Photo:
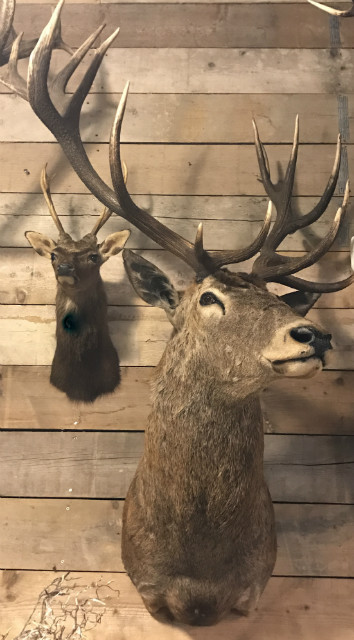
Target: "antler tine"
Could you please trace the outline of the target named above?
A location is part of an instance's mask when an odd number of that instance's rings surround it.
[[[91,232],[89,232],[93,235],[97,235],[98,231],[101,229],[111,216],[113,212],[113,211],[109,209],[105,206],[99,218],[96,222]],[[123,178],[125,183],[126,183],[128,174],[127,165],[123,162]]]
[[[0,10],[0,52],[2,52],[8,41],[11,34],[14,16],[15,8],[15,0],[5,0],[1,3]]]
[[[278,278],[283,275],[289,275],[306,268],[318,261],[329,249],[332,245],[338,233],[342,221],[346,211],[349,200],[350,191],[349,180],[346,184],[345,192],[342,204],[337,211],[330,229],[327,234],[316,247],[305,256],[300,258],[291,259],[282,264],[267,267],[262,270],[262,278],[266,280],[279,282]]]
[[[55,209],[53,201],[51,195],[49,183],[46,168],[47,165],[45,165],[42,170],[40,180],[40,185],[50,213],[59,232],[59,236],[67,235],[65,231],[61,222],[60,221]]]
[[[23,98],[27,100],[27,86],[25,81],[19,73],[17,67],[18,63],[20,46],[23,33],[20,33],[13,42],[9,59],[8,64],[0,74],[0,81],[8,87],[10,88]]]
[[[309,252],[306,256],[299,258],[293,258],[282,256],[276,253],[276,249],[287,235],[307,226],[318,219],[324,212],[334,192],[337,183],[340,165],[341,153],[341,140],[339,135],[337,142],[336,154],[332,171],[325,190],[319,202],[310,213],[300,217],[292,215],[291,200],[291,191],[288,186],[294,182],[298,144],[298,117],[297,119],[293,148],[285,179],[286,186],[281,191],[282,195],[276,204],[277,212],[277,218],[271,231],[265,241],[258,258],[253,265],[253,272],[266,280],[279,282],[284,281],[285,275],[288,279],[294,273],[314,264],[328,250],[335,240],[345,213],[349,198],[349,183],[347,184],[342,205],[338,210],[328,233],[313,251]],[[265,187],[268,194],[268,182]],[[260,144],[258,133],[258,149]],[[318,287],[314,291],[321,291]],[[291,279],[295,285],[294,278]]]
[[[296,218],[293,228],[294,231],[308,226],[318,220],[327,208],[330,201],[334,193],[337,183],[339,174],[341,159],[341,135],[338,133],[337,142],[336,153],[333,167],[325,190],[320,200],[314,208],[309,213]]]
[[[309,3],[318,8],[332,15],[340,17],[349,17],[354,16],[354,4],[353,5],[350,9],[346,10],[338,10],[329,6],[324,5],[314,0],[308,0]],[[354,3],[354,0],[352,0],[353,2]]]
[[[102,24],[91,34],[73,54],[68,62],[53,80],[50,87],[54,102],[61,102],[65,96],[66,87],[69,80],[80,63],[99,36],[104,28],[105,24]]]

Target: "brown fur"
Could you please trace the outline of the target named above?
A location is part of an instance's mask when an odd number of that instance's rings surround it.
[[[147,427],[144,453],[126,499],[123,519],[122,556],[125,567],[151,613],[161,613],[180,622],[201,625],[213,624],[232,609],[245,614],[254,607],[272,572],[276,555],[276,538],[272,503],[263,473],[263,423],[258,394],[262,387],[279,376],[264,355],[270,343],[278,342],[278,358],[301,357],[309,346],[286,340],[291,327],[313,326],[265,289],[265,285],[249,277],[236,276],[223,272],[190,287],[179,304],[173,290],[170,296],[173,305],[162,302],[174,326],[174,331],[155,373],[153,387],[152,408]],[[128,274],[138,293],[142,294],[142,267],[129,258]],[[200,307],[201,294],[207,291],[215,292],[225,305],[225,314],[218,305]],[[303,367],[305,363],[299,363],[299,377]]]
[[[53,385],[65,393],[73,401],[92,402],[103,394],[113,392],[120,380],[119,357],[109,335],[107,316],[107,300],[100,272],[101,265],[110,256],[120,251],[129,234],[128,232],[118,232],[108,237],[102,245],[98,245],[95,235],[89,234],[77,242],[67,235],[61,236],[58,243],[35,232],[28,232],[27,237],[37,252],[46,257],[52,256],[52,264],[57,282],[56,309],[56,333],[57,343],[51,370],[50,380]],[[64,263],[71,268],[69,275],[61,276],[60,269]]]

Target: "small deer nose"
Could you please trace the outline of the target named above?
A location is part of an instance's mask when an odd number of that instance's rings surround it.
[[[60,276],[69,276],[73,274],[74,268],[70,263],[62,263],[58,265],[57,270],[57,274]]]
[[[312,328],[305,326],[302,326],[291,329],[290,336],[296,341],[300,343],[307,344],[312,344],[315,339],[315,334]]]

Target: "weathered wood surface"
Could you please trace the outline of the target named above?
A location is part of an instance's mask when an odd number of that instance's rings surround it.
[[[105,433],[2,432],[0,436],[0,495],[10,497],[46,497],[105,498],[116,499],[125,497],[143,450],[144,434],[131,432]],[[354,436],[287,436],[265,435],[265,474],[273,500],[277,502],[304,502],[354,504]]]
[[[7,429],[29,429],[116,430],[144,430],[150,407],[150,384],[152,369],[148,367],[121,368],[122,380],[119,389],[115,392],[97,400],[92,405],[70,402],[63,393],[54,388],[49,382],[50,367],[1,367],[0,390],[0,427]]]
[[[54,306],[26,305],[3,305],[0,320],[0,351],[2,364],[25,365],[51,365],[55,344],[55,315]],[[163,312],[156,307],[108,307],[108,317],[111,337],[119,352],[122,366],[155,366],[161,357],[171,333],[171,326]],[[354,369],[354,309],[312,309],[308,317],[327,329],[333,336],[332,342],[334,349],[328,353],[327,369]]]
[[[50,367],[2,366],[1,370],[0,387],[0,427],[6,429],[28,429],[103,430],[144,430],[150,408],[150,392],[149,383],[154,370],[147,367],[122,368],[122,382],[118,391],[98,400],[92,405],[72,403],[49,383]],[[266,433],[331,434],[337,435],[342,434],[354,435],[354,393],[354,372],[337,372],[325,371],[310,380],[282,379],[272,384],[262,394],[263,409],[265,420],[265,429]]]
[[[120,34],[113,45],[118,48],[164,47],[175,48],[202,47],[229,48],[238,47],[257,48],[261,47],[278,48],[325,48],[331,46],[328,20],[310,6],[301,4],[211,4],[201,7],[197,4],[147,4],[143,6],[132,3],[115,4],[89,4],[84,8],[85,20],[82,19],[82,6],[73,4],[64,8],[62,20],[62,27],[65,39],[73,47],[78,47],[97,26],[102,23],[108,24],[111,31],[113,26],[120,26]],[[18,31],[25,31],[27,37],[37,37],[51,17],[51,8],[33,4],[27,4],[17,7],[15,26]],[[341,39],[342,47],[352,47],[352,28],[348,21],[343,21],[341,28]]]
[[[354,72],[354,49],[342,49],[338,55],[332,55],[330,49],[257,49],[239,48],[225,49],[224,48],[160,48],[110,49],[106,55],[102,68],[92,87],[93,93],[116,93],[122,90],[128,78],[132,81],[131,88],[133,93],[251,93],[316,94],[320,93],[335,94],[341,93],[348,94],[353,92]],[[53,60],[53,69],[54,73],[65,64],[68,56],[64,53],[58,51]],[[69,85],[69,92],[79,82],[84,70],[79,67],[74,80]],[[0,87],[0,93],[11,93],[10,89]],[[20,70],[27,69],[26,63],[21,61]],[[288,72],[296,68],[296,73]],[[91,53],[86,57],[90,60]]]
[[[29,499],[3,498],[0,503],[3,530],[0,551],[0,567],[11,569],[51,570],[54,566],[58,569],[81,571],[119,571],[123,569],[120,554],[120,535],[123,502],[114,500]],[[278,555],[274,575],[345,577],[354,577],[354,505],[341,505],[275,504],[275,510],[278,532]]]
[[[264,189],[258,174],[258,165],[253,145],[202,145],[124,144],[122,148],[122,156],[129,169],[128,184],[131,194],[190,195],[264,195]],[[52,177],[52,192],[73,193],[88,193],[86,189],[74,172],[57,144],[43,143],[1,143],[0,148],[0,165],[7,168],[0,176],[0,188],[2,192],[31,193],[40,193],[39,178],[44,164],[48,161],[48,172]],[[300,147],[297,169],[295,194],[306,196],[322,194],[331,172],[335,153],[335,145],[309,145]],[[96,169],[103,179],[109,182],[108,145],[88,143],[85,148]],[[286,167],[291,149],[288,145],[274,145],[269,149],[270,163],[274,181],[277,177],[280,163]],[[348,163],[354,163],[354,145],[348,147]],[[316,165],[316,172],[310,169]]]
[[[137,204],[148,211],[156,217],[165,218],[174,218],[202,220],[263,221],[267,207],[268,199],[266,195],[252,196],[218,196],[138,194],[133,196]],[[102,205],[91,194],[73,193],[56,193],[54,183],[51,188],[57,210],[64,221],[64,225],[73,235],[77,230],[76,225],[83,225],[82,231],[85,232],[92,227],[95,221],[93,216],[98,216],[102,210]],[[13,221],[21,220],[21,216],[26,216],[35,220],[36,216],[44,216],[49,219],[48,208],[43,197],[42,193],[27,193],[0,193],[0,225],[1,229],[0,246],[4,247],[5,233],[9,237],[9,231],[2,216],[16,216]],[[307,213],[318,203],[319,196],[296,196],[292,198],[293,209],[301,215]],[[320,218],[328,223],[332,222],[335,212],[342,202],[342,197],[335,194],[326,212]],[[116,218],[114,215],[97,237],[103,237],[107,230]],[[354,216],[353,203],[349,203],[347,215],[349,221]],[[18,225],[14,224],[13,238],[19,244],[21,235],[16,231]],[[86,223],[80,222],[75,216],[85,217]],[[29,246],[21,238],[20,246]],[[52,234],[56,230],[52,222]]]
[[[122,142],[229,143],[253,143],[252,117],[256,118],[265,143],[292,143],[293,125],[296,114],[300,115],[301,143],[334,143],[338,132],[338,105],[336,96],[316,94],[309,95],[303,94],[226,94],[222,95],[210,94],[133,94],[129,96],[122,134]],[[52,135],[29,108],[28,104],[20,98],[11,94],[0,94],[0,140],[4,142],[45,142],[55,140]],[[81,124],[82,137],[89,142],[107,142],[120,95],[92,94],[88,99],[89,106],[85,106]],[[352,127],[354,117],[354,95],[348,95],[348,119]]]
[[[90,640],[164,640],[210,640],[233,640],[240,638],[247,640],[309,640],[320,638],[324,640],[350,640],[354,624],[354,616],[352,604],[354,596],[354,581],[346,579],[281,578],[276,576],[270,580],[255,612],[249,617],[235,618],[231,616],[214,627],[193,628],[174,624],[167,627],[148,614],[134,586],[125,574],[111,573],[102,576],[98,573],[70,574],[77,584],[85,586],[100,582],[106,584],[112,581],[111,586],[117,593],[110,592],[103,587],[100,591],[108,607],[101,624],[90,632]],[[38,595],[59,575],[52,572],[1,571],[0,576],[0,598],[1,618],[0,633],[11,629],[7,640],[15,640],[34,608]]]
[[[53,272],[49,261],[42,258],[30,248],[25,249],[0,249],[0,304],[54,304],[55,300],[56,284]],[[125,274],[121,256],[108,261],[101,267],[101,273],[105,283],[109,305],[141,305],[145,304],[132,288]],[[330,281],[342,279],[350,270],[350,263],[349,252],[334,252],[327,255],[319,264],[312,267],[303,272],[302,276],[314,281]],[[138,251],[143,257],[157,265],[164,271],[179,290],[183,290],[192,282],[193,274],[186,264],[164,251]],[[323,294],[316,304],[317,308],[354,308],[354,297],[352,287],[330,294]],[[231,266],[230,270],[237,271],[249,271],[253,260]],[[287,289],[280,285],[272,284],[268,286],[275,294],[283,294]],[[298,256],[302,254],[288,251],[285,255]],[[34,225],[27,228],[38,229],[38,225]],[[48,230],[49,237],[54,235]]]

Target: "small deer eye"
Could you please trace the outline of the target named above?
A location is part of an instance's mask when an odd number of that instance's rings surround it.
[[[99,259],[99,255],[97,254],[92,254],[89,256],[89,260],[94,263],[96,264],[97,263]]]
[[[54,262],[54,261],[56,258],[56,257],[55,253],[51,253],[51,254],[50,258],[51,256],[51,261]]]
[[[218,300],[214,294],[210,292],[207,292],[203,293],[199,301],[200,305],[205,306],[213,304],[218,304]]]

